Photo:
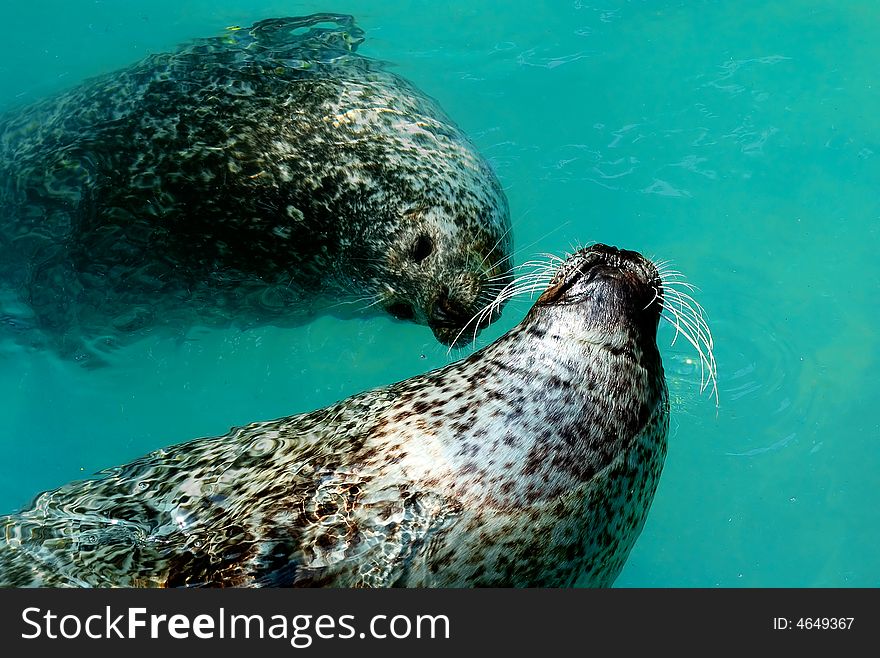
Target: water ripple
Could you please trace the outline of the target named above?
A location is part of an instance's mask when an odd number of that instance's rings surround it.
[[[766,298],[766,291],[757,281],[753,284],[742,280],[725,285],[724,313],[711,324],[716,340],[716,356],[719,366],[719,418],[729,425],[728,442],[723,451],[727,456],[752,458],[797,446],[804,437],[800,430],[814,425],[819,408],[815,386],[809,386],[798,327],[790,322]],[[739,279],[746,278],[741,271]]]

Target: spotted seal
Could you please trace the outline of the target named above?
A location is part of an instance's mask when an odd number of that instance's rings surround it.
[[[198,40],[172,53],[150,56],[130,68],[104,76],[0,119],[0,280],[9,292],[0,314],[7,327],[37,328],[54,337],[58,350],[79,358],[97,357],[103,347],[127,342],[163,326],[181,332],[194,325],[298,324],[320,312],[350,315],[353,310],[383,309],[396,317],[428,325],[443,344],[472,335],[459,330],[510,272],[510,222],[506,198],[488,163],[437,103],[383,65],[355,52],[364,37],[350,15],[320,14],[260,21],[248,29],[229,28],[224,36]]]
[[[0,519],[0,582],[7,586],[529,586],[612,585],[645,521],[666,456],[669,411],[668,396],[656,336],[665,290],[655,265],[635,252],[595,244],[565,260],[522,323],[482,350],[438,370],[352,397],[314,412],[248,425],[221,437],[200,439],[163,449],[87,481],[76,482],[39,496],[31,509]]]

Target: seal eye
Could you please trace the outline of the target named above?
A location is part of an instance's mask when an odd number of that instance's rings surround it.
[[[412,320],[415,316],[414,311],[411,305],[404,302],[398,302],[389,306],[386,311],[399,320]]]
[[[434,250],[434,244],[432,238],[426,234],[421,234],[418,238],[413,246],[411,254],[412,260],[416,263],[420,263],[430,256]]]

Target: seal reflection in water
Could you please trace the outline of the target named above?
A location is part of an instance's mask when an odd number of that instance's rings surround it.
[[[611,585],[620,571],[646,519],[666,455],[669,406],[656,332],[664,300],[664,285],[654,265],[635,252],[597,245],[575,253],[562,264],[523,321],[489,346],[445,368],[355,396],[313,412],[245,426],[220,437],[200,439],[158,451],[87,481],[76,482],[39,496],[29,510],[1,519],[0,580],[5,586],[532,586]]]
[[[510,225],[507,201],[489,165],[436,103],[381,64],[355,53],[364,35],[349,16],[321,14],[307,17],[264,20],[247,29],[230,28],[223,37],[198,40],[176,52],[148,57],[138,64],[0,118],[0,327],[40,331],[64,355],[99,362],[98,353],[162,327],[182,333],[194,325],[242,326],[299,324],[315,314],[384,310],[401,319],[429,325],[440,342],[451,343],[464,323],[505,284],[510,272]]]

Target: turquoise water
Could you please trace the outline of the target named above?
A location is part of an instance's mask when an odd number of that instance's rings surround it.
[[[0,79],[0,109],[24,103],[188,40],[268,17],[326,11],[353,13],[368,35],[359,52],[387,61],[441,103],[495,166],[510,201],[518,262],[599,240],[672,261],[697,287],[715,337],[719,403],[701,391],[694,352],[665,325],[659,335],[673,403],[669,455],[649,520],[617,585],[675,587],[804,586],[880,586],[880,460],[877,382],[880,267],[873,255],[880,247],[880,8],[876,2],[586,2],[333,2],[59,2],[43,0],[6,9]],[[114,367],[90,372],[40,352],[0,351],[0,514],[25,506],[38,492],[180,440],[225,432],[230,426],[318,408],[347,395],[438,367],[471,350],[448,355],[425,328],[378,318],[345,321],[323,317],[301,328],[194,332],[189,340],[150,339],[123,351]],[[481,335],[480,346],[518,322],[530,304],[527,298],[507,305],[502,319]]]

